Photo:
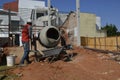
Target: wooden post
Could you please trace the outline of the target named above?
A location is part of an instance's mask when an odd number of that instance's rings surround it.
[[[96,37],[94,37],[94,48],[96,48]]]
[[[99,40],[99,47],[101,50],[101,46],[100,37],[98,38]]]
[[[118,52],[118,36],[116,36],[116,45],[115,45]]]
[[[106,37],[104,37],[105,45],[105,51],[106,49]]]

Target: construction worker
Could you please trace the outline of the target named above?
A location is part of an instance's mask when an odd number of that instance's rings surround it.
[[[31,20],[28,20],[26,25],[23,26],[22,33],[22,42],[24,50],[24,53],[20,62],[20,66],[26,65],[24,63],[25,59],[26,60],[28,64],[32,62],[29,60],[29,46],[30,48],[29,43],[30,38],[31,40],[32,30],[32,24]]]

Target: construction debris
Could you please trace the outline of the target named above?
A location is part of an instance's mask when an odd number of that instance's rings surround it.
[[[112,54],[106,54],[82,48],[74,47],[73,50],[66,51],[70,54],[73,53],[72,61],[65,62],[61,60],[56,61],[52,63],[44,62],[33,62],[30,64],[24,67],[18,67],[14,69],[13,69],[9,71],[15,74],[15,75],[19,76],[20,80],[40,80],[38,79],[45,80],[60,80],[58,79],[65,80],[118,80],[120,78],[120,74],[119,70],[120,68],[119,61],[115,61],[114,59],[111,59]],[[8,51],[11,51],[15,53],[21,54],[22,56],[22,52],[18,51],[21,50],[16,48],[12,48]],[[33,57],[31,55],[31,61]],[[20,59],[16,59],[16,61],[18,60]],[[22,48],[21,49],[22,51]]]

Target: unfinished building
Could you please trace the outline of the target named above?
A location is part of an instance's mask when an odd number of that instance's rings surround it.
[[[14,2],[12,2],[4,4],[4,9],[6,10],[10,9],[11,10],[16,11],[16,17],[20,16],[19,17],[17,21],[19,21],[15,24],[19,24],[19,25],[14,25],[19,29],[21,24],[25,24],[27,20],[31,18],[31,17],[35,17],[33,18],[33,22],[36,24],[39,24],[38,27],[43,27],[48,25],[47,9],[48,9],[45,5],[45,1],[31,0],[17,0]],[[94,14],[90,13],[80,13],[80,37],[84,36],[85,37],[104,37],[106,36],[106,32],[101,30],[100,28],[101,26],[101,22],[100,17],[99,17]],[[69,43],[76,44],[77,33],[76,18],[76,14],[77,13],[73,12],[68,14],[61,13],[55,17],[54,18],[52,22],[52,23],[56,23],[52,25],[56,26],[65,28],[69,37],[71,42]],[[15,30],[18,32],[14,33],[18,35],[14,37],[17,39],[12,41],[19,41],[19,45],[23,45],[21,43],[21,35],[20,30],[19,31]],[[31,5],[26,6],[25,3],[26,2],[30,4]],[[17,8],[12,7],[13,3],[16,7]],[[31,16],[31,14],[34,14],[34,16]],[[6,20],[7,21],[8,21],[7,17]],[[1,22],[3,21],[1,18]],[[34,9],[35,11],[35,12],[33,11]],[[42,23],[39,23],[39,22],[40,22]],[[12,25],[14,24],[10,24]],[[10,26],[12,27],[14,26]],[[11,33],[12,35],[12,32]]]

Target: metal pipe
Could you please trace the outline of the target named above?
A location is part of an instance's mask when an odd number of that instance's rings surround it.
[[[8,30],[9,42],[9,47],[10,45],[10,36],[11,24],[11,11],[12,10],[8,9],[8,27],[9,25]]]
[[[51,20],[50,16],[51,10],[51,0],[48,0],[48,26],[51,26]]]
[[[81,46],[80,31],[80,0],[76,0],[76,8],[77,20],[77,37],[78,35],[77,40],[77,46]]]

